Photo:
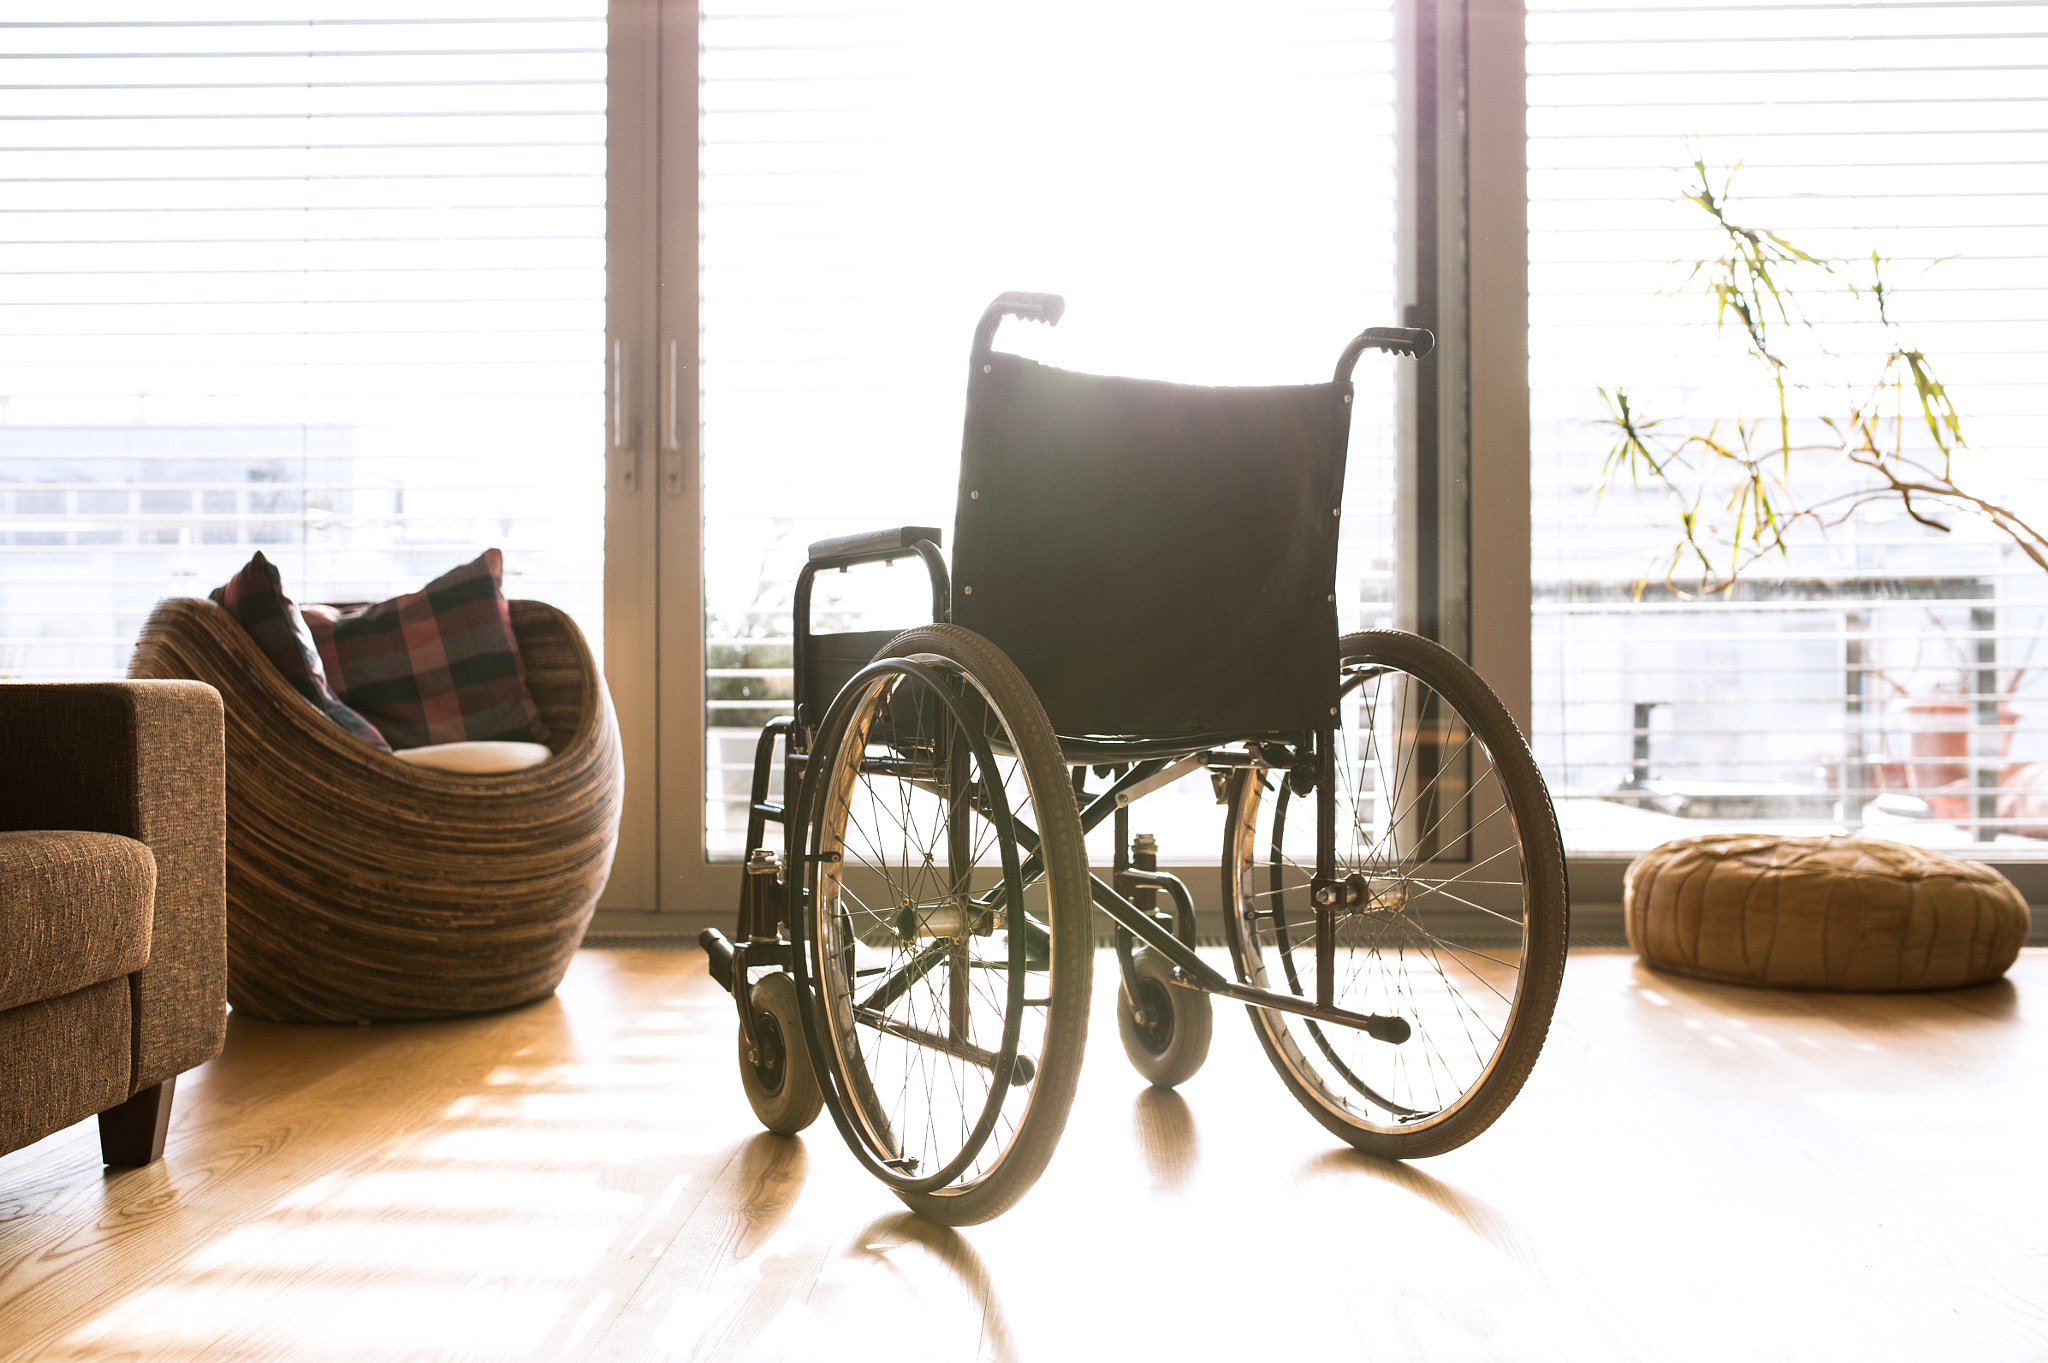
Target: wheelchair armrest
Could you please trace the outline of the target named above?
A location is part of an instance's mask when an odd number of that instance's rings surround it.
[[[915,543],[923,539],[938,547],[943,542],[939,528],[910,526],[885,530],[864,532],[816,541],[809,546],[808,555],[811,564],[821,568],[842,566],[856,562],[864,562],[893,553],[899,555],[913,553]]]
[[[911,526],[831,538],[815,542],[809,548],[808,561],[797,579],[793,601],[792,660],[795,680],[797,724],[806,727],[816,723],[828,698],[808,695],[815,668],[810,656],[815,647],[810,626],[810,604],[814,579],[821,572],[916,555],[924,564],[931,582],[934,623],[950,619],[950,583],[946,566],[938,547],[942,534],[938,528]],[[869,645],[869,652],[887,639],[878,638]]]

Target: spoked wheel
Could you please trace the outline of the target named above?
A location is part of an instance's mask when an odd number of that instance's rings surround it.
[[[1037,1181],[1064,1127],[1080,1068],[1092,975],[1091,905],[1080,825],[1068,774],[1040,705],[1014,666],[992,644],[965,629],[937,624],[901,634],[832,702],[812,749],[800,810],[801,874],[792,875],[791,921],[800,925],[797,966],[812,1005],[804,1014],[829,1109],[855,1153],[918,1214],[945,1224],[971,1224],[1000,1214]]]
[[[1403,1017],[1413,1030],[1405,1043],[1389,1044],[1352,1029],[1258,1008],[1250,1010],[1262,1043],[1289,1088],[1320,1122],[1360,1150],[1392,1157],[1427,1156],[1460,1146],[1490,1125],[1517,1094],[1541,1050],[1562,980],[1568,911],[1563,854],[1552,805],[1527,745],[1503,706],[1471,668],[1434,642],[1393,630],[1348,635],[1340,643],[1342,699],[1336,745],[1337,875],[1362,878],[1363,902],[1337,910],[1334,1005],[1349,1011]],[[1223,859],[1229,940],[1240,975],[1253,985],[1315,998],[1317,918],[1308,891],[1316,860],[1316,799],[1308,771],[1253,767],[1235,776]]]

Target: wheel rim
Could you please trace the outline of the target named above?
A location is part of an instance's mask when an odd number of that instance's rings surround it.
[[[975,681],[948,658],[924,655],[874,665],[850,683],[832,709],[815,750],[831,756],[815,782],[805,960],[819,1004],[815,1011],[835,1107],[865,1164],[891,1185],[908,1192],[965,1191],[1000,1166],[1029,1110],[1046,1034],[1051,954],[1031,962],[1028,932],[1009,930],[1016,903],[1041,924],[1047,921],[1046,891],[1023,844],[1037,826],[1036,803],[1002,715]]]
[[[1140,1022],[1133,1018],[1132,1023],[1136,1036],[1147,1051],[1156,1056],[1164,1054],[1172,1044],[1174,1033],[1173,1005],[1164,986],[1149,978],[1141,978],[1138,983],[1138,1003],[1144,1008],[1145,1020]]]
[[[1531,894],[1517,817],[1496,756],[1445,692],[1395,663],[1368,657],[1346,659],[1335,764],[1338,786],[1337,874],[1364,877],[1368,901],[1338,917],[1335,1005],[1355,1012],[1399,1016],[1410,1022],[1411,1039],[1397,1046],[1373,1040],[1362,1032],[1263,1009],[1253,1015],[1277,1060],[1308,1098],[1352,1129],[1417,1134],[1445,1124],[1473,1102],[1498,1067],[1526,992]],[[1308,891],[1314,864],[1314,795],[1295,795],[1282,772],[1252,771],[1239,781],[1234,815],[1232,945],[1251,983],[1309,998],[1315,993],[1315,919]]]
[[[762,1092],[772,1097],[781,1093],[786,1074],[786,1044],[779,1023],[771,1013],[763,1011],[756,1015],[754,1034],[755,1059],[753,1065],[756,1081]]]

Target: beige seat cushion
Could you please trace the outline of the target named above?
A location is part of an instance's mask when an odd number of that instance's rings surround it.
[[[0,1011],[54,998],[140,970],[149,961],[157,865],[149,848],[139,841],[111,834],[81,831],[0,831]]]
[[[1628,940],[1645,962],[1660,969],[1717,981],[1792,988],[1880,991],[1948,988],[1990,981],[2008,970],[2030,931],[2029,907],[2012,883],[1987,866],[1916,847],[1873,839],[1714,834],[1671,841],[1643,855],[1629,868],[1624,891]]]
[[[410,765],[442,771],[469,774],[493,774],[519,771],[536,767],[548,761],[552,754],[544,744],[517,741],[463,741],[397,750],[393,755]]]

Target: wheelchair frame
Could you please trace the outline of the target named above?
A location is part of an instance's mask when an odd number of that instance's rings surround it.
[[[1339,872],[1336,755],[1340,730],[1333,728],[1178,739],[1061,742],[1060,761],[1070,770],[1083,835],[1111,821],[1117,846],[1109,878],[1087,872],[1087,894],[1112,924],[1128,1014],[1140,1028],[1150,1025],[1147,988],[1137,961],[1140,947],[1166,963],[1173,986],[1355,1031],[1395,1048],[1410,1040],[1410,1023],[1401,1015],[1341,1008],[1336,1001],[1338,920],[1348,911],[1362,912],[1376,891],[1364,874]],[[798,864],[809,844],[792,820],[807,804],[820,728],[864,679],[886,667],[900,671],[918,664],[879,656],[842,685],[829,710],[807,691],[816,659],[809,607],[818,574],[916,557],[930,576],[933,624],[946,625],[952,619],[952,587],[935,528],[904,527],[815,543],[794,590],[792,650],[797,692],[794,713],[765,724],[757,744],[748,806],[745,872],[733,939],[711,929],[700,936],[713,975],[733,996],[740,1020],[742,1063],[797,1064],[796,1048],[771,1011],[757,1009],[752,971],[764,968],[802,975],[792,951],[806,893]],[[1133,802],[1198,770],[1208,770],[1222,804],[1240,782],[1276,775],[1292,795],[1315,795],[1315,864],[1306,888],[1315,919],[1313,997],[1231,978],[1197,954],[1194,900],[1186,885],[1130,840],[1129,811]],[[1004,833],[1029,855],[967,903],[985,918],[1004,910],[1005,884],[1029,885],[1045,871],[1036,831],[1003,811]],[[958,1039],[870,1020],[896,1029],[896,1036],[990,1069],[997,1086],[1031,1082],[1029,1057],[999,1056]],[[1065,304],[1055,295],[1004,294],[988,307],[975,331],[973,356],[987,353],[1004,315],[1057,323]],[[1352,339],[1337,362],[1334,381],[1344,384],[1367,348],[1420,358],[1433,347],[1433,336],[1419,329],[1374,328]],[[947,828],[950,866],[973,865],[971,853],[963,859],[962,772],[932,760],[920,771],[928,787],[952,781]],[[872,997],[892,999],[931,970],[933,945],[878,984]],[[1562,854],[1556,866],[1556,973],[1562,975]],[[824,1068],[815,1030],[806,1014],[804,1047],[814,1072]],[[769,798],[778,742],[784,781],[782,803]],[[768,823],[784,825],[783,857],[765,846]],[[977,738],[973,759],[986,771],[993,755]],[[1085,779],[1090,768],[1109,785],[1089,793]],[[1552,980],[1540,1021],[1545,1029],[1556,991]],[[854,1144],[846,1119],[832,1098],[834,1117]],[[856,771],[889,761],[861,755]],[[1320,1031],[1309,1028],[1316,1043],[1336,1062]],[[810,1119],[799,1112],[784,1123],[799,1127]],[[1288,979],[1300,990],[1289,954]],[[860,644],[882,636],[844,636]],[[1162,892],[1172,909],[1157,907]]]

